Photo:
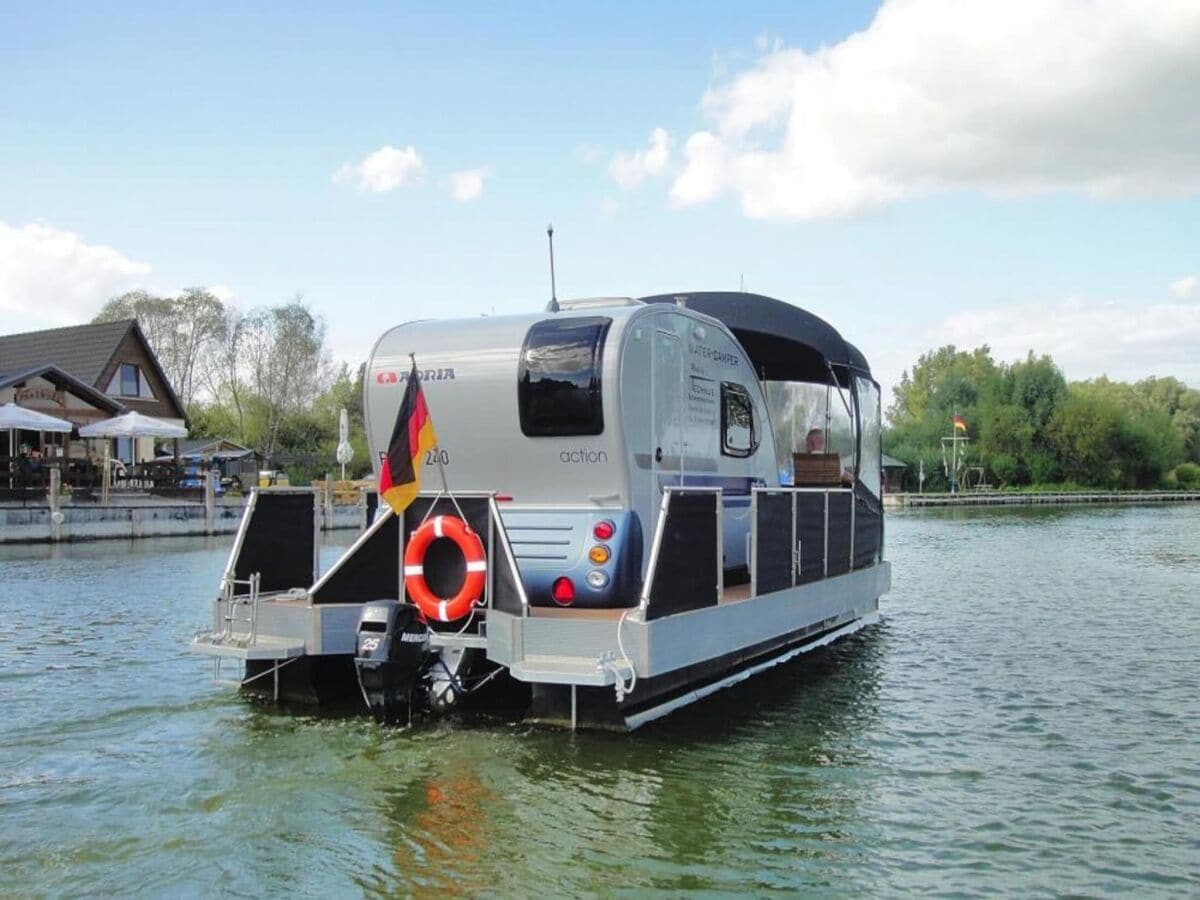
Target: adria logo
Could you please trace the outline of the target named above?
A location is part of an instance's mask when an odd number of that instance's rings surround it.
[[[420,381],[456,380],[454,368],[428,369],[418,373]],[[407,381],[409,377],[409,371],[378,371],[375,376],[376,384],[396,384]]]

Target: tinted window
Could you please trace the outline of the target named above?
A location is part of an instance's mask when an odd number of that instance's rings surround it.
[[[612,319],[595,317],[554,319],[536,323],[528,332],[522,350],[518,374],[518,400],[522,432],[529,436],[560,436],[601,434],[603,430],[600,372],[604,340]]]
[[[722,451],[726,456],[747,457],[753,454],[757,448],[758,442],[751,398],[746,388],[740,384],[723,382],[721,386],[721,405]]]

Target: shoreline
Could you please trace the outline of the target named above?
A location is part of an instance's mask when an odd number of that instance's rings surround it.
[[[202,502],[178,500],[164,500],[142,497],[112,501],[108,505],[64,503],[55,511],[45,502],[38,504],[0,503],[0,546],[25,544],[70,543],[110,540],[130,540],[176,536],[187,537],[236,534],[245,508],[245,499],[233,503],[218,501],[209,508]],[[325,506],[319,494],[317,507],[321,531],[365,528],[367,510],[366,504]]]
[[[1200,490],[1132,490],[1123,491],[1035,492],[975,492],[924,494],[901,493],[884,495],[883,502],[886,508],[982,507],[991,506],[1079,505],[1096,504],[1142,504],[1200,502]]]

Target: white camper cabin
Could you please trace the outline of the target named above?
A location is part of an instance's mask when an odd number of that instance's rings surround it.
[[[298,662],[282,682],[283,692],[322,696],[357,657],[361,687],[378,718],[391,718],[399,695],[386,697],[362,680],[364,670],[383,671],[363,649],[389,645],[372,634],[404,630],[395,608],[410,605],[414,571],[434,598],[452,596],[464,582],[465,556],[434,542],[415,568],[400,558],[424,521],[463,517],[480,539],[487,575],[476,604],[452,622],[429,621],[427,652],[401,680],[406,704],[416,690],[435,708],[463,701],[495,676],[526,689],[531,716],[579,724],[634,727],[757,670],[855,630],[871,620],[891,579],[883,548],[879,390],[862,355],[823,320],[778,300],[746,293],[695,293],[641,298],[575,301],[531,315],[407,323],[383,334],[368,360],[364,398],[369,440],[378,475],[414,361],[439,442],[420,462],[423,493],[400,518],[386,510],[335,566],[305,591],[307,639],[290,643]],[[248,634],[229,627],[239,604],[269,605],[252,584],[256,563],[234,548],[211,632],[193,645],[219,658]],[[281,663],[254,654],[241,656],[249,679],[273,672],[279,692]],[[443,473],[458,506],[438,496]],[[425,633],[422,622],[402,639],[416,645]],[[254,532],[249,512],[242,531]]]
[[[495,491],[531,604],[552,607],[551,583],[564,576],[578,586],[573,605],[584,607],[634,606],[646,559],[643,542],[652,530],[664,487],[722,487],[725,567],[733,580],[746,581],[751,489],[780,483],[767,400],[746,354],[721,322],[681,305],[622,300],[565,302],[558,313],[403,324],[385,333],[372,352],[365,377],[365,413],[375,466],[388,445],[414,357],[439,442],[438,460],[431,450],[423,461],[423,487],[440,486],[439,461],[452,491]],[[588,565],[589,534],[599,521],[613,522],[612,557],[601,569]],[[537,535],[553,535],[553,542],[538,541]]]

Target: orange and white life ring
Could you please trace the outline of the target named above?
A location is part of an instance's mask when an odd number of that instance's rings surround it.
[[[463,618],[479,600],[482,595],[486,579],[487,564],[483,545],[477,534],[459,517],[438,515],[424,522],[410,537],[404,556],[404,574],[406,591],[427,618],[443,622],[451,622]],[[455,542],[466,559],[466,575],[462,586],[457,594],[450,598],[439,598],[430,588],[424,576],[424,562],[427,550],[434,540],[445,537]]]

